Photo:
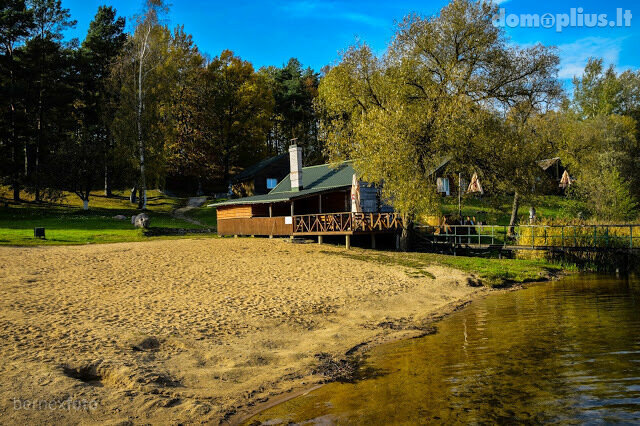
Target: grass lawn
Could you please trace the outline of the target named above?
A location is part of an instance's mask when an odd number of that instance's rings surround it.
[[[215,207],[207,207],[207,203],[208,204],[212,203],[208,201],[202,207],[191,210],[185,213],[188,216],[212,228],[217,228],[217,211]],[[217,203],[224,200],[216,200]]]
[[[143,231],[132,226],[129,219],[125,220],[113,219],[114,215],[123,215],[128,218],[140,212],[129,201],[125,193],[116,191],[113,198],[106,198],[98,191],[90,197],[89,211],[82,210],[82,202],[75,194],[64,194],[63,198],[54,203],[35,203],[30,200],[29,194],[21,194],[24,202],[18,203],[11,202],[9,188],[3,187],[0,191],[0,245],[43,245],[100,243],[148,240]],[[148,191],[148,212],[151,228],[179,228],[192,229],[201,227],[171,216],[171,211],[185,203],[184,199],[168,197],[158,191]],[[44,227],[46,231],[46,240],[34,239],[33,234],[33,227]]]
[[[519,211],[520,223],[528,223],[528,213],[531,206],[535,207],[537,217],[543,220],[558,220],[565,219],[570,220],[575,219],[578,212],[586,210],[584,203],[561,196],[548,195],[546,196],[534,196],[521,202]],[[474,216],[479,220],[483,220],[492,225],[508,225],[510,218],[513,200],[512,196],[501,196],[494,199],[465,196],[462,202],[462,216]],[[442,210],[444,215],[457,215],[458,209],[458,197],[447,197],[443,199]]]
[[[381,264],[391,264],[403,266],[416,275],[432,276],[425,268],[435,265],[448,266],[473,274],[477,277],[479,284],[495,287],[503,287],[520,283],[545,280],[561,272],[563,268],[559,265],[551,264],[543,260],[499,259],[475,257],[455,256],[427,253],[380,252],[356,249],[351,252],[339,252],[327,251],[323,253]]]

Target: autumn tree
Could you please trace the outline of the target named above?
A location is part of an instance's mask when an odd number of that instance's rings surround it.
[[[386,196],[403,215],[407,226],[413,214],[434,210],[438,207],[434,188],[428,176],[443,156],[451,156],[453,164],[483,171],[487,144],[511,142],[502,138],[497,142],[488,136],[502,134],[500,128],[508,125],[503,118],[514,106],[524,110],[537,108],[554,100],[559,90],[556,75],[558,58],[552,51],[540,45],[521,48],[507,44],[503,30],[493,25],[492,18],[498,9],[489,3],[464,0],[454,0],[433,17],[408,16],[400,23],[386,55],[377,57],[365,43],[352,46],[344,54],[340,63],[328,71],[319,88],[319,107],[326,118],[322,130],[326,133],[328,150],[332,159],[350,158],[363,179],[376,183],[384,182]],[[403,232],[405,245],[407,233],[406,227]]]
[[[203,88],[204,60],[194,43],[191,36],[185,32],[183,27],[179,26],[174,31],[168,52],[169,74],[175,83],[171,88],[170,102],[167,106],[167,113],[171,118],[165,122],[166,128],[165,135],[166,139],[167,171],[171,176],[178,176],[197,181],[200,190],[203,179],[211,176],[214,170],[211,146],[202,138],[203,122],[203,102],[204,92]]]
[[[272,94],[264,78],[256,72],[250,62],[243,60],[226,49],[207,65],[202,77],[202,98],[200,124],[200,130],[202,139],[213,152],[215,165],[223,182],[227,183],[235,168],[244,168],[265,156],[266,150],[265,142],[267,133],[271,125],[270,120],[274,103]]]

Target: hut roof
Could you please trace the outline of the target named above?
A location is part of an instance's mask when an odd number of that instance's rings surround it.
[[[284,153],[279,155],[267,158],[259,162],[248,167],[244,170],[235,176],[232,180],[234,182],[240,182],[252,178],[262,170],[272,164],[284,159],[284,158],[288,157],[288,153]]]
[[[234,199],[210,205],[216,207],[229,205],[252,204],[262,204],[287,201],[335,189],[346,187],[351,187],[353,176],[355,171],[350,160],[344,162],[306,167],[302,168],[303,189],[296,191],[291,191],[291,186],[290,175],[288,175],[272,190],[268,194]]]
[[[558,156],[553,158],[541,160],[537,162],[540,167],[545,171],[556,164],[562,160]]]

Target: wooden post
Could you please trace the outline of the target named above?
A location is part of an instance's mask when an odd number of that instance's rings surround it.
[[[272,204],[269,204],[269,217],[271,218],[273,217]],[[269,236],[270,240],[271,238],[272,240],[273,236],[271,233]],[[273,223],[272,225],[272,230],[273,228]]]
[[[294,213],[294,202],[292,199],[291,204],[291,214],[290,214],[292,217],[293,219]]]
[[[532,248],[535,248],[535,233],[534,226],[536,225],[531,225],[532,244]]]
[[[371,236],[371,248],[374,249],[376,248],[376,238],[375,234],[372,233]]]
[[[459,185],[458,196],[459,206],[458,211],[460,219],[462,217],[461,212],[461,197],[462,193],[461,180],[461,171],[459,174]]]
[[[318,235],[318,244],[323,244],[323,237],[322,235]]]
[[[345,235],[345,246],[347,250],[351,248],[351,236],[349,235]]]
[[[396,234],[396,250],[399,250],[400,248],[400,235],[398,234]]]
[[[318,201],[319,207],[318,213],[322,213],[322,194],[320,194],[318,195],[319,203]]]

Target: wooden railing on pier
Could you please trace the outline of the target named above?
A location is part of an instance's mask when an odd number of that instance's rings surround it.
[[[394,231],[402,227],[402,222],[400,216],[395,213],[353,213],[348,212],[344,213],[311,214],[303,215],[297,215],[293,217],[293,226],[294,234],[303,235],[347,235],[357,233],[366,233],[387,232]]]
[[[417,244],[422,248],[440,244],[445,244],[459,247],[464,246],[474,248],[492,247],[510,249],[529,249],[538,250],[571,249],[591,251],[623,249],[630,250],[640,250],[640,225],[630,224],[621,225],[519,225],[512,228],[510,233],[510,226],[492,225],[449,225],[441,227],[415,226]]]

